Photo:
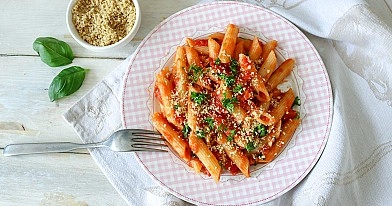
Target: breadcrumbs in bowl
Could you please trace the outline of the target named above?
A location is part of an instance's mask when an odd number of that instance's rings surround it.
[[[140,8],[137,0],[71,0],[68,6],[67,13],[67,25],[70,32],[74,39],[85,48],[95,51],[106,51],[115,48],[121,47],[129,43],[136,34],[140,25]]]

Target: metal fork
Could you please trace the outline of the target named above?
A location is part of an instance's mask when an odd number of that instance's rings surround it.
[[[114,151],[123,152],[139,152],[143,151],[158,152],[168,152],[164,149],[162,149],[167,147],[164,139],[159,136],[161,135],[159,132],[141,129],[123,129],[117,131],[104,141],[96,143],[80,144],[68,142],[33,143],[12,144],[5,146],[3,153],[4,156],[23,155],[29,154],[46,153],[65,152],[81,148],[86,148],[107,147]]]

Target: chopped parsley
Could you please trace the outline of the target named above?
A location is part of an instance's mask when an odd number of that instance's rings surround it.
[[[209,127],[209,129],[214,129],[214,119],[210,117],[208,117],[206,118],[202,121],[208,123]]]
[[[190,128],[188,124],[186,123],[185,122],[184,127],[182,130],[184,140],[185,139],[187,139],[189,135],[190,131]]]
[[[300,98],[297,96],[296,96],[293,103],[291,107],[292,108],[295,106],[300,106],[301,105],[300,102]]]
[[[187,77],[191,80],[191,83],[196,83],[201,76],[203,76],[203,72],[201,67],[197,66],[198,65],[191,64],[188,71],[188,74],[191,74]]]
[[[180,106],[181,105],[178,104],[174,105],[174,110],[178,110]]]
[[[221,167],[225,170],[226,170],[225,166],[223,165],[222,161],[220,161],[218,162]]]
[[[296,113],[296,117],[293,119],[297,120],[300,119],[300,112],[297,111]]]
[[[249,152],[255,149],[255,147],[253,142],[248,142],[248,143],[245,147],[245,149]]]
[[[237,93],[242,91],[243,89],[243,88],[242,84],[238,84],[234,87],[233,92]]]
[[[225,132],[227,129],[224,124],[220,124],[217,129],[218,134],[220,132]]]
[[[232,103],[238,103],[238,99],[234,97],[232,98],[226,98],[225,96],[225,98],[221,100],[223,107],[227,109],[230,112],[228,113],[233,113],[234,109],[234,104]]]
[[[200,139],[205,138],[206,134],[206,132],[202,130],[197,130],[196,132],[196,136]]]
[[[192,100],[198,104],[203,104],[201,103],[207,99],[207,95],[203,93],[199,93],[197,92],[191,91],[191,97],[190,95],[191,100]]]
[[[236,132],[236,130],[230,130],[230,133],[227,137],[229,142],[233,141],[234,140],[234,136]]]
[[[254,129],[254,134],[258,136],[261,136],[262,137],[267,135],[268,133],[267,128],[262,124],[257,125]]]
[[[231,75],[229,76],[225,74],[218,74],[218,77],[224,80],[225,80],[225,82],[226,86],[230,86],[230,87],[234,85],[236,79],[234,75]]]
[[[229,60],[231,60],[230,69],[233,73],[233,74],[237,74],[237,66],[239,65],[236,59],[232,58]]]
[[[215,61],[215,65],[220,65],[221,61],[218,57]]]

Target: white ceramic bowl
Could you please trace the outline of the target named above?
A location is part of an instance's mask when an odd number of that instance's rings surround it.
[[[76,29],[73,23],[72,18],[72,9],[77,0],[71,0],[68,5],[67,11],[66,14],[66,23],[69,31],[74,39],[81,45],[87,49],[98,52],[110,51],[111,50],[120,48],[124,46],[130,42],[134,37],[138,31],[140,26],[141,20],[141,13],[139,4],[137,0],[132,0],[134,4],[136,11],[136,17],[134,25],[130,32],[122,39],[119,41],[113,44],[106,46],[95,46],[90,44],[82,39]]]

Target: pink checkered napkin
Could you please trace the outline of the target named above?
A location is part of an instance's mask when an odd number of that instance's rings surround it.
[[[328,76],[321,59],[315,49],[303,33],[292,24],[278,15],[266,9],[248,4],[233,2],[216,2],[208,4],[197,5],[179,12],[168,18],[154,29],[139,46],[131,60],[130,67],[125,79],[122,108],[124,126],[128,128],[153,128],[150,121],[153,95],[149,89],[154,80],[154,72],[162,67],[162,61],[175,46],[182,44],[184,38],[215,28],[224,29],[227,24],[232,23],[241,28],[262,33],[268,39],[276,39],[280,48],[288,53],[289,57],[296,59],[297,80],[302,83],[298,87],[298,94],[302,100],[301,114],[305,114],[301,125],[283,154],[269,166],[252,170],[252,178],[229,178],[217,184],[210,178],[202,175],[196,175],[179,162],[173,154],[143,153],[135,155],[150,176],[162,186],[175,195],[189,202],[199,205],[208,205],[212,204],[229,205],[260,204],[271,200],[285,193],[299,183],[310,171],[316,163],[325,147],[329,132],[332,116],[332,95]]]

